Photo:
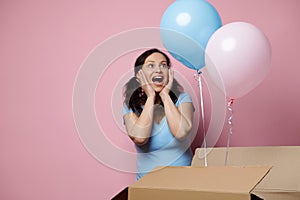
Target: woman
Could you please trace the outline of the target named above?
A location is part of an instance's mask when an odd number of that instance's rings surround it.
[[[182,88],[174,78],[174,72],[170,69],[171,65],[170,60],[166,54],[157,49],[150,49],[141,54],[136,60],[134,70],[135,76],[126,84],[124,93],[125,99],[123,110],[124,123],[128,134],[131,139],[135,144],[138,153],[137,158],[137,180],[157,166],[185,166],[191,164],[192,154],[190,147],[191,141],[191,133],[194,109],[190,96],[186,93],[184,93]]]

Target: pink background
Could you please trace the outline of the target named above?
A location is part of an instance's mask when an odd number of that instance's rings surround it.
[[[82,145],[74,124],[72,109],[72,92],[77,73],[82,63],[96,45],[113,35],[132,28],[159,27],[161,17],[166,8],[174,1],[162,0],[143,1],[139,0],[121,1],[114,0],[106,1],[38,1],[31,0],[18,2],[5,0],[0,3],[0,23],[1,27],[0,40],[1,75],[0,82],[1,93],[0,168],[0,199],[10,200],[57,199],[90,199],[109,199],[134,181],[134,174],[120,172],[105,166],[91,156]],[[300,0],[211,0],[209,1],[218,11],[224,24],[235,21],[245,21],[253,24],[262,30],[269,38],[273,51],[271,71],[260,86],[234,103],[234,132],[232,137],[231,146],[300,145],[300,89],[299,68],[300,24]],[[105,123],[109,131],[104,134],[113,133],[112,139],[124,148],[132,149],[132,142],[118,140],[117,133],[122,133],[116,122],[109,120]],[[108,108],[101,109],[100,94],[97,90],[97,115],[101,117],[107,112]],[[222,146],[226,145],[228,127],[226,125],[217,145]],[[193,72],[188,69],[179,69],[194,85]],[[113,85],[108,78],[103,84],[107,86],[104,92],[113,90]]]

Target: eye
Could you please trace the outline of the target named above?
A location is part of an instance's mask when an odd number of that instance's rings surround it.
[[[154,68],[154,64],[150,63],[146,66],[149,68]]]
[[[163,69],[167,69],[168,67],[168,65],[164,63],[165,64],[161,64],[160,67]]]

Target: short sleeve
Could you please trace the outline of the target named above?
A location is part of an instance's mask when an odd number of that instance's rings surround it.
[[[192,103],[192,100],[189,94],[187,93],[181,93],[178,98],[177,103],[176,101],[176,106],[178,106],[183,103],[188,103],[186,102]]]
[[[123,104],[122,113],[123,116],[131,112],[132,112],[134,111],[130,108],[127,108],[129,107],[125,104]]]

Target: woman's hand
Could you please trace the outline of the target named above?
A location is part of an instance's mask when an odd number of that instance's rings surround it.
[[[140,71],[136,74],[137,80],[141,85],[142,88],[146,94],[148,98],[151,97],[149,98],[153,97],[154,99],[155,95],[156,95],[154,90],[149,83],[146,78],[142,70],[138,70]]]
[[[160,93],[160,96],[163,97],[165,95],[169,95],[169,93],[171,90],[173,83],[174,78],[174,74],[173,70],[169,69],[169,74],[168,78],[169,77],[167,85],[164,87]]]
[[[154,90],[149,83],[146,78],[142,70],[140,70],[136,75],[137,80],[140,84],[147,96],[147,99],[144,105],[142,112],[139,116],[132,112],[129,113],[124,116],[124,120],[127,132],[130,138],[133,140],[136,145],[144,145],[148,140],[151,135],[152,130],[153,118],[154,107],[155,95],[156,95]]]

